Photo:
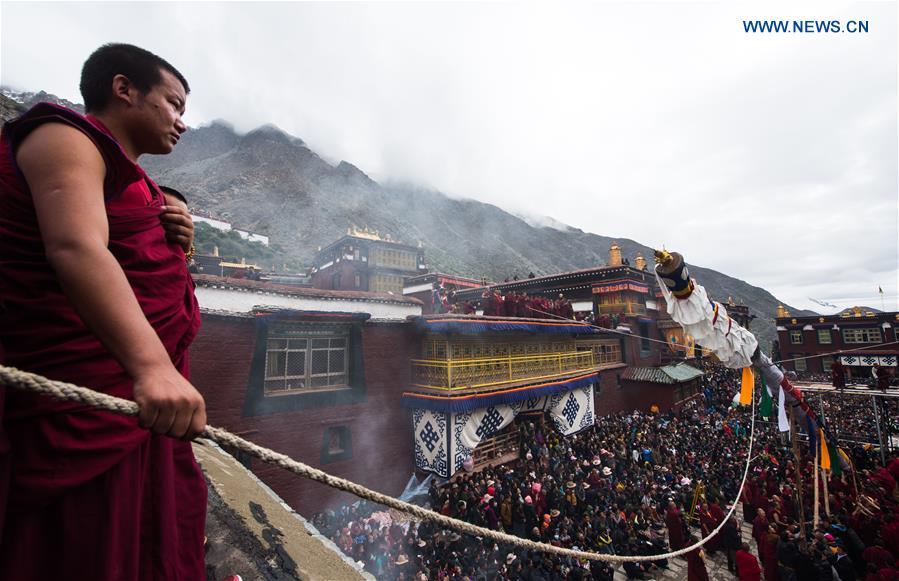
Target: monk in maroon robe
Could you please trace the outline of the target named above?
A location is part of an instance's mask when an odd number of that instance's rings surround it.
[[[701,548],[697,548],[687,553],[685,556],[688,565],[687,572],[687,577],[688,581],[709,581],[709,577],[702,552]],[[695,537],[691,537],[688,542],[692,544],[698,541]]]
[[[839,359],[836,359],[831,366],[832,385],[836,388],[841,389],[845,388],[846,382],[846,372],[844,367]]]
[[[716,518],[716,515],[706,503],[700,503],[699,518],[701,530],[704,537],[709,535],[721,522]],[[714,554],[720,547],[720,535],[716,534],[707,541],[704,547],[709,554]],[[720,517],[723,521],[723,512]],[[720,508],[715,505],[720,513]]]
[[[761,544],[759,550],[766,581],[779,581],[779,574],[777,550],[778,543],[780,538],[778,534],[776,525],[770,524],[767,532],[763,535]]]
[[[750,547],[748,543],[743,543],[741,549],[737,551],[735,559],[736,563],[736,570],[739,581],[761,581],[761,568],[757,559],[750,551]]]
[[[9,441],[7,473],[9,488],[0,546],[0,579],[191,580],[205,578],[203,546],[207,488],[188,441],[204,429],[206,419],[203,398],[188,381],[187,349],[199,329],[199,312],[179,235],[191,220],[165,205],[163,194],[135,161],[143,153],[169,154],[186,128],[181,120],[189,87],[181,74],[161,58],[131,45],[105,45],[85,62],[81,85],[88,117],[51,104],[40,104],[4,127],[0,144],[0,338],[5,364],[138,402],[139,418],[129,418],[24,392],[6,390],[3,426]]]
[[[670,502],[666,511],[665,518],[666,525],[669,537],[669,543],[672,550],[678,550],[684,546],[684,522],[680,511],[674,503]]]
[[[757,515],[753,521],[752,528],[752,537],[756,542],[759,549],[759,553],[761,557],[761,547],[763,543],[763,537],[767,532],[769,524],[766,514],[765,509],[759,508],[757,510]]]

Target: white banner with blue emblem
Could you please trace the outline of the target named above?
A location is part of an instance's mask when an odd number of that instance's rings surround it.
[[[466,459],[472,456],[474,450],[482,440],[491,436],[512,422],[517,414],[521,404],[499,405],[474,410],[470,412],[461,412],[452,414],[452,435],[451,448],[453,460],[453,472],[462,468]]]
[[[445,478],[450,476],[449,467],[448,432],[447,427],[449,414],[445,412],[439,412],[421,409],[413,409],[412,413],[414,440],[415,463],[418,469],[435,473]]]
[[[489,438],[510,424],[520,412],[544,411],[549,413],[557,430],[564,435],[572,435],[594,424],[593,384],[550,396],[540,396],[508,404],[495,405],[464,412],[439,412],[416,408],[412,410],[415,447],[416,468],[448,478],[463,468],[466,460],[472,457],[475,449],[484,439]]]
[[[567,436],[578,432],[594,424],[593,393],[593,384],[551,396],[546,405],[546,410],[551,416],[558,431]]]
[[[850,366],[855,366],[872,367],[876,365],[891,367],[897,366],[897,355],[884,355],[854,354],[852,355],[842,355],[840,358],[843,365]]]

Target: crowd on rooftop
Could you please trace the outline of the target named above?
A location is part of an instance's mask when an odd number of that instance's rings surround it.
[[[571,302],[561,292],[557,298],[553,299],[538,295],[529,295],[524,292],[511,291],[504,295],[494,289],[487,289],[483,292],[479,302],[468,300],[458,300],[453,290],[446,292],[442,287],[437,292],[439,299],[434,301],[434,312],[439,313],[474,314],[481,309],[483,316],[508,317],[566,319],[576,319],[575,313]]]
[[[689,580],[707,581],[706,556],[720,552],[739,580],[794,581],[899,581],[899,490],[899,458],[892,454],[885,469],[871,447],[850,445],[844,448],[853,460],[856,477],[848,470],[828,480],[828,504],[821,503],[819,525],[802,527],[797,492],[802,492],[805,521],[812,521],[812,458],[806,448],[799,466],[803,484],[797,488],[795,460],[788,439],[770,427],[756,429],[752,468],[745,488],[739,490],[749,441],[750,409],[731,406],[739,382],[735,372],[704,363],[704,396],[676,412],[656,414],[637,411],[598,418],[593,427],[566,438],[534,417],[519,421],[520,459],[513,463],[457,475],[442,485],[432,484],[426,501],[434,510],[472,523],[552,545],[606,553],[651,555],[682,547],[714,530],[724,519],[730,503],[738,499],[741,505],[714,539],[685,555]],[[379,579],[514,579],[539,580],[612,579],[613,569],[604,562],[555,557],[441,529],[430,522],[371,519],[378,506],[360,503],[315,515],[313,522],[347,554]],[[624,565],[624,571],[630,579],[651,579],[671,564],[660,560]],[[872,421],[864,408],[850,408],[859,422]],[[752,539],[741,533],[741,520],[752,525]],[[704,489],[693,505],[700,480]],[[823,478],[818,490],[823,500]]]

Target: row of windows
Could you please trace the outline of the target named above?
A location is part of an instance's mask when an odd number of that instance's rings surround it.
[[[881,343],[881,332],[879,328],[874,327],[872,328],[848,328],[842,330],[842,336],[843,342],[848,344],[871,343]],[[816,331],[818,344],[832,344],[832,337],[830,329],[819,329]],[[799,330],[791,330],[789,334],[791,344],[803,344],[803,331]]]
[[[369,251],[371,265],[382,266],[396,267],[408,270],[415,270],[417,267],[417,254],[406,251],[381,248],[374,248]]]
[[[790,358],[795,360],[793,361],[794,367],[796,372],[804,372],[808,371],[808,360],[804,358],[803,354],[790,354]],[[821,358],[822,364],[822,369],[825,373],[829,371],[835,359],[831,356],[826,356]]]
[[[392,292],[395,294],[401,294],[403,290],[403,277],[390,275],[375,275],[370,277],[369,284],[369,291],[376,292]]]

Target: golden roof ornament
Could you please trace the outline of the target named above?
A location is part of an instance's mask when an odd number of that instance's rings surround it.
[[[646,260],[641,253],[637,252],[635,259],[634,264],[637,270],[644,270],[646,266]]]
[[[622,261],[620,247],[617,242],[613,242],[610,247],[609,254],[609,266],[622,266]]]
[[[349,236],[377,241],[382,239],[377,230],[369,229],[366,225],[366,227],[359,228],[352,224],[347,230],[347,235]]]

